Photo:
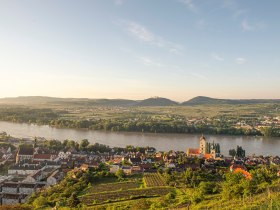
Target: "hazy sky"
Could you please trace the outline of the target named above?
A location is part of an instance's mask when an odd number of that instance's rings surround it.
[[[114,0],[0,0],[0,97],[31,95],[38,95],[62,97],[117,98],[143,99],[152,96],[167,97],[180,102],[195,96],[200,95],[223,98],[280,98],[280,0]]]

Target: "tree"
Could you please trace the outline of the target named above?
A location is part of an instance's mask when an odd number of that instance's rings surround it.
[[[230,149],[229,151],[229,155],[233,157],[236,156],[236,150],[234,149]]]
[[[121,169],[119,169],[116,173],[115,175],[119,178],[117,179],[121,179],[125,177],[124,171]]]
[[[80,150],[85,150],[89,145],[90,144],[88,140],[87,139],[83,139],[79,145]]]
[[[33,204],[35,208],[39,208],[38,209],[46,206],[47,204],[47,199],[45,197],[41,196],[39,197],[38,198],[34,200]]]
[[[261,129],[261,133],[266,137],[274,136],[273,135],[273,129],[270,125],[269,127],[264,127]]]
[[[245,157],[245,150],[241,147],[243,146],[237,146],[236,152],[236,156],[239,157]]]
[[[72,140],[68,140],[67,144],[67,148],[75,148],[75,141]]]

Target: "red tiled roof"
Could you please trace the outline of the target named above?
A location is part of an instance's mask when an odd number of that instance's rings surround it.
[[[196,155],[200,154],[200,149],[194,148],[189,148],[188,150],[188,154],[196,154]]]
[[[33,153],[34,149],[32,148],[30,148],[26,147],[28,148],[22,147],[24,148],[20,148],[18,152],[18,155],[33,155]]]
[[[35,159],[51,159],[52,154],[34,154],[33,157]]]
[[[213,157],[212,156],[211,154],[205,154],[204,157],[205,159],[209,159]]]

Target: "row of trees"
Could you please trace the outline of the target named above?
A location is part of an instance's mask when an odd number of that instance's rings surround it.
[[[280,129],[277,127],[266,127],[260,130],[240,128],[236,128],[234,123],[222,117],[220,120],[214,120],[210,121],[206,124],[202,123],[189,124],[187,121],[177,120],[177,118],[171,118],[168,122],[163,119],[148,118],[146,117],[143,118],[139,117],[136,121],[134,118],[112,119],[85,120],[81,119],[69,119],[61,118],[68,112],[62,111],[54,111],[50,109],[41,109],[19,108],[0,108],[0,120],[41,124],[44,124],[56,127],[75,128],[83,128],[96,130],[117,131],[140,132],[165,133],[195,133],[216,134],[239,135],[252,135],[275,136],[280,136]]]
[[[47,140],[43,142],[38,142],[37,142],[36,138],[34,143],[38,146],[42,146],[51,150],[59,152],[59,151],[64,150],[64,151],[71,150],[79,151],[94,152],[99,152],[101,153],[114,151],[119,153],[124,152],[138,152],[145,153],[146,149],[151,149],[155,150],[155,148],[151,147],[143,147],[128,145],[124,148],[120,147],[114,147],[112,148],[106,145],[97,143],[92,144],[86,139],[81,140],[80,143],[77,142],[73,140],[65,140],[61,142],[62,141],[56,140]],[[19,146],[26,146],[26,144],[23,144]],[[28,145],[31,146],[33,145]]]
[[[238,144],[236,149],[230,149],[229,151],[229,155],[233,157],[235,156],[238,157],[245,157],[246,155],[246,151],[241,147],[243,146],[238,146]]]
[[[210,154],[212,149],[214,149],[216,153],[220,153],[221,152],[220,149],[220,144],[219,143],[215,143],[214,140],[212,143],[208,142],[206,144],[206,153]]]

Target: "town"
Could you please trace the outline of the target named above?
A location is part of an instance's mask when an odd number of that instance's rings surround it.
[[[105,145],[96,143],[91,145],[87,139],[84,139],[79,143],[70,140],[66,140],[62,142],[55,140],[45,140],[44,138],[26,139],[21,139],[13,138],[4,132],[1,133],[0,152],[1,157],[0,198],[1,205],[21,204],[27,202],[30,196],[57,184],[61,182],[67,174],[76,171],[83,171],[94,170],[102,167],[112,174],[128,176],[143,174],[157,174],[165,171],[179,173],[188,170],[203,170],[210,171],[214,174],[220,169],[234,173],[240,173],[247,179],[252,179],[253,175],[248,170],[254,167],[271,165],[278,166],[278,171],[276,175],[280,178],[280,160],[279,156],[246,156],[243,148],[239,146],[235,149],[230,150],[228,155],[221,155],[219,144],[207,142],[207,137],[202,134],[197,148],[185,148],[185,151],[158,151],[154,148],[150,147],[136,147],[129,145],[124,148],[111,148]],[[176,178],[171,185],[176,186]],[[167,181],[170,184],[172,180]]]

